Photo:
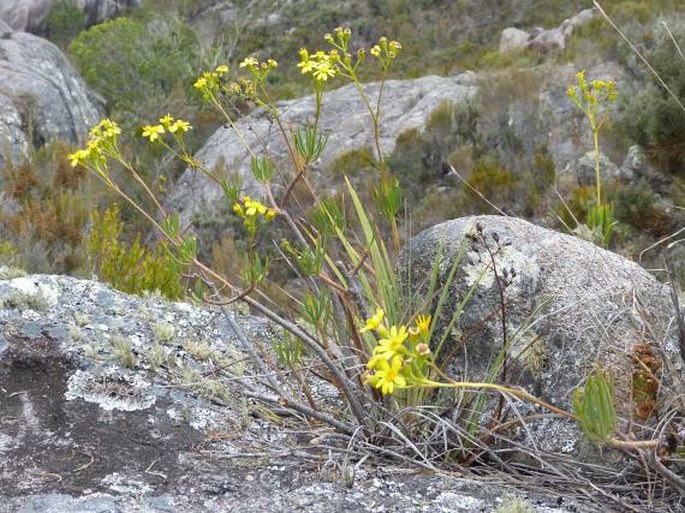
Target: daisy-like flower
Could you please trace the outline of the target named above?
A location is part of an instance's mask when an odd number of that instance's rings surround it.
[[[239,65],[240,68],[244,68],[246,67],[250,69],[252,69],[258,66],[259,64],[258,60],[254,57],[246,57]]]
[[[365,325],[360,329],[360,333],[363,333],[369,331],[377,330],[381,324],[383,320],[384,316],[384,312],[382,308],[377,308],[376,313],[372,317],[367,319]]]
[[[174,120],[174,119],[171,115],[167,113],[166,115],[159,119],[159,122],[163,127],[168,128],[170,127]]]
[[[158,140],[160,134],[164,134],[165,130],[163,126],[159,125],[147,125],[143,127],[142,136],[146,138],[151,142]]]
[[[406,378],[401,374],[402,364],[402,359],[399,355],[392,358],[390,365],[386,360],[379,361],[374,374],[370,379],[370,382],[374,388],[380,389],[384,395],[392,394],[396,386],[399,387],[406,387]]]
[[[421,334],[421,335],[426,336],[429,332],[431,320],[432,317],[429,315],[418,315],[416,319],[416,326]]]
[[[184,132],[188,132],[192,127],[187,121],[181,120],[179,119],[169,126],[168,125],[168,129],[170,133],[175,133],[178,131]]]
[[[405,352],[404,341],[408,338],[408,333],[406,327],[402,325],[398,330],[397,326],[392,326],[386,336],[386,338],[380,339],[378,345],[374,350],[374,354],[379,355],[386,360]]]

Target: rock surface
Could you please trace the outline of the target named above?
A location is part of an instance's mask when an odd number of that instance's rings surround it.
[[[621,429],[633,429],[639,438],[639,428],[634,426],[637,404],[632,401],[631,377],[635,371],[635,346],[644,342],[662,359],[662,367],[673,371],[662,376],[662,401],[681,388],[685,371],[678,350],[677,335],[673,325],[675,314],[667,287],[657,281],[638,265],[620,256],[577,238],[542,228],[520,219],[494,216],[477,216],[448,221],[423,232],[412,241],[402,258],[403,266],[411,258],[410,282],[416,287],[425,286],[426,277],[431,275],[433,263],[438,257],[439,285],[449,286],[449,298],[441,319],[443,328],[472,288],[472,294],[442,349],[442,356],[451,355],[449,364],[457,379],[486,380],[491,367],[504,345],[499,282],[503,287],[507,342],[510,346],[506,381],[569,411],[572,394],[598,363],[611,370],[615,378],[617,406],[622,417]],[[526,431],[530,442],[551,452],[571,454],[583,460],[612,465],[612,453],[600,453],[588,446],[577,424],[558,418],[548,418],[531,423]],[[458,268],[452,283],[445,282],[456,260]],[[493,261],[498,273],[493,273]]]
[[[83,10],[87,18],[87,25],[93,25],[115,17],[129,9],[141,6],[143,2],[142,0],[75,0],[75,5]]]
[[[528,49],[542,53],[547,53],[555,51],[560,51],[564,49],[568,39],[578,27],[586,24],[596,18],[597,14],[597,9],[591,8],[582,11],[578,14],[564,21],[560,26],[549,29],[537,28],[529,32],[511,27],[504,29],[501,34],[499,50],[500,53],[506,53]]]
[[[0,22],[0,75],[0,137],[8,140],[12,161],[26,156],[30,148],[39,148],[51,140],[59,139],[79,145],[84,143],[88,131],[100,118],[102,111],[80,77],[60,50],[48,41],[29,33],[12,31],[4,23]],[[0,155],[0,169],[4,162],[4,155]]]
[[[266,420],[252,403],[230,391],[230,381],[223,381],[219,369],[246,367],[234,337],[217,309],[167,302],[153,296],[145,298],[126,296],[98,283],[54,276],[26,276],[0,282],[0,477],[0,513],[124,512],[169,513],[294,511],[355,513],[385,511],[446,513],[492,511],[510,496],[527,497],[534,511],[549,513],[592,511],[592,507],[553,495],[528,494],[498,483],[420,473],[386,463],[352,459],[357,468],[354,486],[346,487],[340,473],[342,458],[327,450],[327,431],[295,432]],[[231,313],[252,340],[268,338],[270,328],[261,319]],[[197,349],[206,344],[208,356]]]
[[[48,18],[53,7],[54,0],[3,0],[0,4],[0,19],[9,25],[13,30],[30,32],[36,34],[44,34]],[[142,0],[74,0],[74,5],[83,10],[86,15],[88,26],[104,21],[120,14],[128,8],[137,7],[142,4]]]
[[[39,31],[44,25],[52,7],[53,0],[4,0],[0,4],[0,20],[8,24],[13,30],[35,32]]]

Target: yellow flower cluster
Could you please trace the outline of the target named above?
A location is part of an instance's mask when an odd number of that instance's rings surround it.
[[[96,159],[96,160],[104,158],[102,154],[104,150],[116,149],[116,137],[121,134],[121,130],[117,124],[108,118],[105,118],[89,131],[89,137],[85,148],[76,151],[68,156],[73,168],[80,164],[84,164],[91,160]]]
[[[242,218],[246,228],[252,236],[260,226],[273,220],[277,214],[276,210],[265,206],[264,204],[257,200],[254,200],[248,195],[242,197],[241,202],[234,203],[233,210],[238,216]]]
[[[408,388],[418,377],[423,375],[423,368],[430,353],[429,344],[431,316],[423,315],[418,315],[414,326],[408,328],[404,325],[388,327],[384,322],[385,314],[384,309],[378,308],[373,316],[367,319],[365,325],[360,329],[360,333],[374,332],[380,337],[366,366],[368,370],[365,380],[385,395],[392,394],[396,388]]]
[[[151,143],[160,140],[159,137],[167,132],[173,134],[177,133],[181,134],[189,131],[192,127],[188,122],[181,119],[174,119],[169,113],[163,117],[159,119],[159,124],[153,125],[147,125],[143,127],[142,136],[148,139]]]
[[[575,75],[579,86],[569,86],[568,91],[568,96],[583,110],[582,103],[584,101],[592,106],[605,102],[612,103],[616,98],[616,85],[614,80],[594,80],[588,83],[584,69]]]
[[[221,79],[229,73],[229,68],[225,65],[218,65],[214,71],[206,71],[201,74],[192,86],[202,94],[204,99],[208,101],[218,93]]]
[[[242,205],[238,202],[235,203],[233,209],[235,213],[242,217],[253,217],[259,215],[271,220],[276,215],[276,211],[267,207],[257,200],[253,200],[247,195],[242,198]]]
[[[305,48],[299,49],[300,62],[297,66],[301,69],[302,74],[310,74],[316,82],[325,82],[330,78],[335,77],[339,70],[337,65],[340,60],[338,51],[334,49],[328,52],[320,50],[310,55],[309,51]]]
[[[383,35],[379,40],[378,44],[373,46],[370,51],[371,55],[384,61],[394,60],[399,52],[402,48],[401,44],[397,41],[391,40],[390,41]]]

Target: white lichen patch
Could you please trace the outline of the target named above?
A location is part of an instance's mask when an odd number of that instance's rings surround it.
[[[15,438],[0,432],[0,454],[11,451],[16,448],[19,444],[18,440]]]
[[[448,508],[452,511],[471,511],[484,510],[488,506],[484,500],[477,498],[452,492],[442,492],[435,500],[433,505],[444,508]]]
[[[226,419],[217,412],[207,408],[196,406],[185,405],[183,408],[171,408],[167,410],[167,414],[173,421],[188,423],[191,427],[200,431],[225,425]]]
[[[78,370],[69,378],[65,398],[69,400],[80,399],[97,404],[103,409],[109,411],[113,410],[132,411],[147,409],[155,403],[156,397],[151,393],[151,385],[138,375],[124,374],[114,371],[97,375],[84,371]]]
[[[122,494],[139,496],[153,492],[153,488],[141,479],[134,479],[133,476],[127,477],[115,472],[104,477],[101,481],[102,484],[117,493]]]
[[[27,301],[28,305],[33,304],[48,307],[54,307],[58,302],[60,294],[59,288],[57,284],[52,282],[48,283],[48,279],[42,279],[40,282],[30,277],[19,277],[7,282],[10,288],[14,289],[17,293],[27,298],[31,298],[31,300]]]
[[[539,267],[536,259],[510,246],[503,246],[494,251],[494,267],[489,254],[478,254],[472,251],[467,254],[468,263],[464,266],[465,280],[469,287],[476,286],[489,289],[495,284],[495,267],[500,279],[505,278],[508,284],[505,290],[506,294],[517,296],[535,290],[539,273]]]

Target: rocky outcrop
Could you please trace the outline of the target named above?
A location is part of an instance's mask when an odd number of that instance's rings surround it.
[[[656,192],[660,194],[669,194],[673,179],[670,175],[664,173],[654,168],[649,162],[644,150],[639,145],[635,145],[630,147],[620,172],[624,175],[631,176],[636,180],[643,179]]]
[[[143,298],[118,293],[99,283],[65,277],[36,275],[0,280],[0,436],[0,513],[29,512],[176,512],[195,513],[293,511],[355,513],[400,510],[404,512],[462,512],[493,511],[511,496],[527,496],[532,511],[555,513],[593,510],[566,498],[533,494],[490,483],[486,487],[474,480],[442,477],[350,454],[349,463],[356,466],[354,481],[342,479],[343,455],[337,456],[334,439],[322,430],[296,432],[269,421],[265,411],[235,392],[231,384],[250,367],[218,309],[164,301],[154,296]],[[253,341],[265,342],[271,336],[270,328],[262,319],[229,312]]]
[[[39,32],[45,25],[48,16],[52,7],[53,0],[4,0],[0,4],[0,21],[4,21],[14,30],[20,31]]]
[[[504,29],[501,35],[499,50],[500,53],[506,53],[528,49],[542,53],[546,53],[563,50],[569,37],[572,35],[575,29],[595,19],[597,13],[596,9],[592,8],[582,11],[578,14],[566,20],[558,27],[550,29],[536,28],[529,32],[524,31],[516,28],[508,28]]]
[[[381,149],[387,153],[393,150],[397,135],[411,128],[422,128],[431,112],[444,100],[450,100],[456,104],[473,94],[476,90],[472,73],[453,77],[429,76],[414,80],[401,81],[393,80],[386,83],[384,90],[383,116],[381,126]],[[324,168],[337,157],[351,150],[359,149],[372,144],[371,124],[368,113],[352,84],[324,93],[322,117],[319,124],[321,131],[329,136],[326,150],[317,165],[317,169]],[[239,174],[243,181],[244,192],[261,196],[261,188],[257,186],[250,172],[250,153],[232,130],[225,127],[215,132],[196,156],[209,169],[223,167],[227,172]],[[222,190],[213,182],[191,169],[187,169],[177,182],[168,202],[169,206],[179,211],[182,219],[188,220],[196,213],[216,211],[218,204],[223,203]],[[261,153],[262,144],[267,146],[271,155],[278,161],[286,159],[287,149],[277,129],[263,110],[258,110],[234,123],[249,145]],[[299,99],[281,102],[277,105],[282,120],[286,127],[300,128],[314,115],[314,97],[310,96]],[[379,83],[365,84],[365,90],[373,99],[378,92]]]
[[[59,139],[76,144],[83,144],[88,131],[100,118],[102,111],[80,77],[60,50],[48,41],[29,33],[13,31],[6,25],[0,22],[0,106],[0,138],[9,143],[10,157],[15,160],[27,155],[29,148],[39,148],[50,140]],[[5,157],[4,152],[0,156],[0,168]]]
[[[141,6],[143,0],[75,0],[75,5],[83,10],[86,16],[88,26],[103,22],[119,15],[129,9]]]
[[[36,34],[44,34],[49,16],[54,4],[54,0],[3,0],[0,4],[0,19],[9,25],[13,30],[30,32]],[[131,7],[137,7],[142,4],[142,0],[76,0],[72,3],[85,13],[88,26],[104,21],[120,14]]]
[[[653,404],[666,404],[681,392],[685,370],[678,349],[677,335],[674,326],[675,311],[669,297],[669,290],[636,264],[616,254],[574,237],[539,227],[520,219],[494,216],[480,216],[457,219],[438,225],[418,235],[405,250],[400,267],[412,262],[408,280],[415,288],[425,286],[427,276],[431,276],[433,265],[438,265],[438,287],[449,287],[449,296],[440,322],[444,328],[466,297],[472,293],[442,349],[441,355],[450,355],[449,368],[458,379],[478,381],[490,379],[489,372],[506,342],[509,348],[506,374],[508,383],[521,387],[554,404],[570,410],[572,393],[598,364],[610,370],[614,376],[621,429],[634,433],[639,438],[650,434],[649,428],[643,434],[637,424],[654,425],[657,415],[639,418],[649,398],[635,399],[632,379],[641,368],[635,357],[644,349],[659,358],[661,387]],[[526,441],[551,452],[574,455],[585,461],[620,466],[626,463],[611,462],[617,455],[610,452],[599,453],[588,445],[577,424],[566,420],[546,418],[530,424],[525,430]],[[449,284],[446,280],[455,264],[458,270]],[[502,320],[501,293],[504,299],[505,329]],[[531,413],[524,408],[516,414]]]

